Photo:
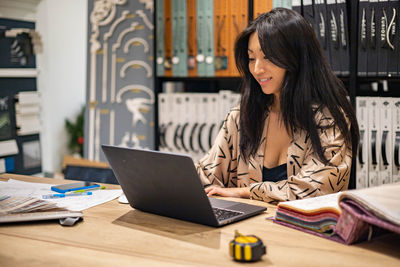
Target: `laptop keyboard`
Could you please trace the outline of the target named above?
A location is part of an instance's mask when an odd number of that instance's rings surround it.
[[[235,216],[243,214],[243,212],[238,212],[225,209],[217,208],[213,207],[213,211],[216,216],[218,221],[220,221],[231,218]]]

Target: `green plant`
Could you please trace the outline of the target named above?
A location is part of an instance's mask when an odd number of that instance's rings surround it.
[[[65,124],[67,131],[69,135],[69,140],[68,147],[72,153],[72,154],[77,153],[83,156],[83,146],[84,140],[83,136],[84,126],[84,119],[85,107],[82,107],[81,111],[77,118],[75,122],[72,122],[67,119],[65,120]]]

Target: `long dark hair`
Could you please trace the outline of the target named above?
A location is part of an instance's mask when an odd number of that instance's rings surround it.
[[[235,44],[235,61],[242,78],[240,112],[240,127],[241,131],[240,150],[244,160],[255,155],[260,144],[264,123],[274,99],[273,95],[264,94],[259,84],[250,73],[248,55],[248,44],[250,35],[256,31],[264,55],[274,64],[286,70],[285,76],[280,94],[280,104],[282,115],[282,120],[289,134],[293,135],[295,129],[304,130],[309,134],[313,149],[322,162],[327,163],[321,144],[316,123],[314,119],[316,111],[327,108],[331,114],[336,124],[344,137],[346,144],[351,146],[353,157],[355,157],[359,140],[358,126],[354,110],[346,97],[347,93],[342,82],[334,75],[324,56],[313,30],[306,20],[297,12],[283,8],[277,8],[261,15],[239,34]],[[351,124],[349,131],[346,116]]]

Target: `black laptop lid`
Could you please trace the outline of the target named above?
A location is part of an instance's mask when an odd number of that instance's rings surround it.
[[[187,156],[161,152],[108,146],[103,145],[102,148],[131,206],[136,209],[161,215],[185,220],[210,225],[217,226],[218,223],[214,215],[209,201],[206,195],[191,158]]]

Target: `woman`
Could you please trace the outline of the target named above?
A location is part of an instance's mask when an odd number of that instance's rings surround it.
[[[342,83],[333,73],[323,54],[312,28],[303,17],[294,11],[282,8],[276,8],[269,12],[261,15],[254,21],[238,36],[235,46],[235,61],[243,79],[240,106],[233,109],[228,114],[212,148],[206,156],[199,161],[197,169],[208,195],[251,198],[268,202],[284,201],[316,196],[346,190],[349,182],[352,158],[356,154],[359,138],[356,116],[346,96],[346,91]]]

